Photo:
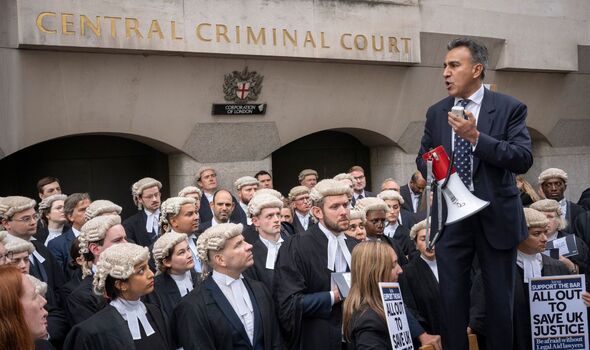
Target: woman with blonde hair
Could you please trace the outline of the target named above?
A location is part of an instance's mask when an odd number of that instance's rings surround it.
[[[379,282],[397,282],[398,277],[402,270],[397,261],[396,253],[388,244],[377,241],[366,241],[357,245],[352,252],[351,273],[351,286],[348,296],[344,302],[343,311],[343,325],[344,335],[348,342],[352,345],[351,349],[393,349],[390,339],[384,311],[379,289]],[[441,350],[441,343],[440,336],[427,334],[412,315],[405,309],[411,334],[413,339],[418,339],[422,345],[433,345],[437,350]]]

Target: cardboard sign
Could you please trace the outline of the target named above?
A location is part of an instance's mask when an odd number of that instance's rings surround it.
[[[380,282],[379,286],[387,323],[390,338],[393,349],[402,350],[413,350],[412,336],[411,335],[400,288],[398,283],[388,283]]]
[[[531,321],[532,350],[560,349],[589,349],[587,314],[587,309],[581,298],[581,294],[585,289],[585,275],[569,275],[565,276],[550,276],[531,279],[529,286]]]

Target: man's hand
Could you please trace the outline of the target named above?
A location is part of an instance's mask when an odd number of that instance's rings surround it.
[[[418,338],[422,346],[428,345],[432,345],[435,349],[436,350],[442,350],[442,346],[441,339],[440,335],[431,335],[425,332],[418,336]]]
[[[586,307],[590,307],[590,293],[586,291],[583,291],[581,295],[583,301],[586,306]]]
[[[332,291],[334,296],[334,304],[336,304],[342,301],[342,299],[339,292],[338,288],[334,288]]]
[[[577,273],[577,266],[569,259],[565,257],[561,256],[559,256],[559,261],[561,261],[567,268],[571,273]]]
[[[453,129],[457,135],[471,143],[473,145],[475,145],[479,137],[479,132],[477,129],[476,120],[471,112],[466,111],[464,112],[468,119],[464,119],[458,116],[451,112],[448,112],[448,123]]]

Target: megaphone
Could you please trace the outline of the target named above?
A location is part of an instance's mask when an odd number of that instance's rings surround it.
[[[449,158],[442,146],[439,146],[421,156],[426,161],[432,161],[432,172],[437,183],[441,189],[447,206],[447,216],[445,225],[449,225],[455,223],[475,214],[488,206],[490,202],[482,200],[473,195],[466,187],[456,172],[455,167],[451,168],[450,174],[445,187],[443,185],[447,179],[448,170],[451,166]]]

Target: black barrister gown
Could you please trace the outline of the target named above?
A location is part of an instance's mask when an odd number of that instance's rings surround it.
[[[181,295],[176,283],[168,273],[162,273],[155,277],[154,282],[154,291],[144,297],[145,302],[148,303],[153,304],[159,307],[167,320],[170,320],[174,309],[181,299]],[[200,274],[191,269],[191,277],[194,288],[198,287],[200,280]]]
[[[75,326],[68,335],[64,345],[63,350],[121,350],[144,349],[157,350],[174,349],[170,344],[170,340],[167,327],[163,317],[160,311],[156,306],[146,303],[147,313],[148,320],[156,333],[145,339],[134,341],[128,327],[127,323],[119,313],[113,306],[108,305],[89,319]],[[140,323],[141,333],[144,337],[145,335],[143,328]],[[150,340],[151,342],[148,346],[145,342]]]
[[[176,347],[182,347],[186,350],[244,350],[248,349],[263,350],[280,349],[282,343],[272,300],[269,292],[262,283],[244,277],[244,283],[250,295],[254,312],[254,346],[250,341],[242,322],[221,290],[210,275],[198,288],[193,290],[183,298],[174,310],[171,322],[173,337]]]
[[[272,291],[273,285],[274,269],[266,269],[266,261],[268,249],[264,243],[257,237],[255,242],[254,240],[252,251],[253,255],[254,265],[244,271],[243,275],[250,278],[264,283],[268,290]],[[285,244],[290,238],[286,232],[281,232],[281,236],[284,240],[281,245]]]
[[[517,266],[515,286],[514,321],[514,349],[532,349],[532,341],[530,315],[530,310],[528,284],[523,282],[523,269]],[[541,272],[543,276],[569,275],[569,271],[564,264],[557,260],[542,254],[543,264]]]
[[[440,334],[440,303],[439,284],[434,274],[426,262],[419,256],[413,259],[404,267],[403,272],[400,276],[400,284],[405,305],[409,308],[426,332],[430,334]]]
[[[70,324],[74,325],[86,320],[102,309],[107,305],[104,298],[95,294],[93,291],[93,275],[84,278],[80,284],[69,296],[66,303],[66,309]]]
[[[409,236],[410,232],[407,228],[402,225],[399,225],[396,230],[393,237],[392,236],[393,241],[397,243],[403,252],[406,257],[408,257],[416,251],[416,247],[415,242],[411,240]]]
[[[390,245],[394,250],[398,259],[398,264],[403,267],[408,263],[408,259],[404,253],[404,252],[401,246],[400,246],[396,240],[385,235],[383,235],[376,239],[378,239]],[[367,240],[375,240],[375,238],[371,237],[372,238],[367,237]]]
[[[294,236],[287,242],[283,243],[279,251],[275,268],[273,284],[273,295],[277,306],[279,322],[289,349],[324,350],[340,350],[342,338],[342,302],[331,306],[331,275],[332,271],[327,268],[327,255],[328,239],[318,226],[314,224],[308,231]],[[345,241],[351,253],[358,241],[348,237]]]

